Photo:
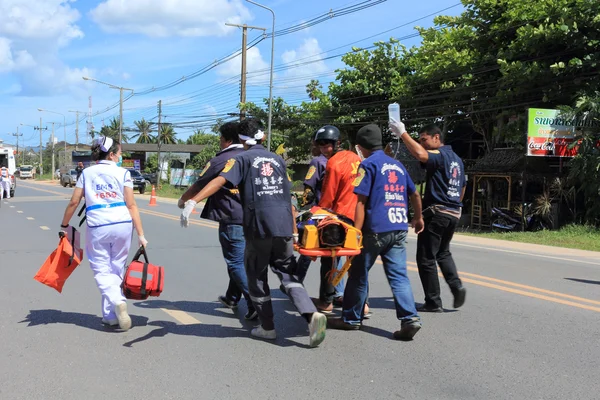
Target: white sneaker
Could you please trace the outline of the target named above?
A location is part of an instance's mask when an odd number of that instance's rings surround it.
[[[316,347],[324,341],[326,335],[327,317],[323,314],[318,312],[314,312],[309,323],[309,332],[310,336],[309,347]]]
[[[117,305],[116,304],[115,311],[117,316],[118,324],[121,329],[125,331],[129,330],[131,328],[132,322],[130,317],[127,312],[127,304],[124,302]]]
[[[112,326],[116,326],[120,324],[119,323],[117,319],[110,319],[108,320],[104,318],[103,317],[101,322],[106,325]]]
[[[252,336],[263,339],[271,340],[275,340],[276,338],[276,331],[275,329],[271,330],[266,330],[261,326],[257,326],[256,328],[252,329],[251,334]]]

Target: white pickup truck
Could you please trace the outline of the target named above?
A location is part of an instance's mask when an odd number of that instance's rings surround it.
[[[19,178],[22,179],[32,179],[33,177],[33,168],[35,168],[31,165],[21,165],[19,168]]]
[[[7,167],[11,181],[10,196],[13,198],[16,187],[16,180],[14,175],[16,170],[14,151],[12,148],[3,147],[1,140],[0,143],[0,167]]]

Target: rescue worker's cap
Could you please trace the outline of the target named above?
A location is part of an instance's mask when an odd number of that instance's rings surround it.
[[[357,133],[356,139],[356,143],[365,149],[370,150],[379,150],[383,148],[382,141],[382,134],[380,129],[377,125],[373,124],[369,124],[359,129]]]
[[[321,140],[324,140],[336,142],[340,139],[340,132],[338,128],[330,125],[327,125],[320,128],[316,133],[314,140],[317,142]]]

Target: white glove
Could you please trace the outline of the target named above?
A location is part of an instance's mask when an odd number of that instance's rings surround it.
[[[293,235],[294,244],[298,244],[299,240],[299,234],[295,233]]]
[[[396,136],[396,137],[400,138],[403,134],[407,132],[404,123],[400,121],[396,121],[394,118],[390,118],[389,123],[389,127]]]
[[[145,239],[144,235],[140,235],[142,236],[138,236],[138,242],[139,246],[143,246],[144,248],[148,245],[148,241]]]
[[[189,218],[197,203],[193,200],[189,200],[185,202],[185,205],[180,217],[181,227],[183,227],[187,228],[189,225]]]

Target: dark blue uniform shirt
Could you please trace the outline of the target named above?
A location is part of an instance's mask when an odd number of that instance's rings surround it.
[[[262,145],[254,145],[249,149],[228,160],[220,175],[232,184],[239,187],[242,205],[244,214],[243,218],[244,236],[248,239],[255,238],[292,237],[294,224],[291,208],[291,184],[288,177],[285,161],[279,156],[266,150]]]
[[[428,150],[429,157],[427,162],[423,164],[427,172],[426,187],[423,202],[423,208],[435,205],[441,205],[449,208],[456,209],[462,208],[461,196],[463,188],[466,184],[463,161],[453,151],[451,146],[445,145],[436,150]]]
[[[234,185],[228,183],[212,196],[208,198],[201,214],[201,218],[207,219],[219,222],[223,224],[236,224],[241,225],[243,221],[243,211],[239,191]],[[243,145],[235,146],[218,152],[215,157],[208,162],[200,174],[199,179],[192,185],[199,191],[220,174],[226,164],[227,160],[243,152]]]
[[[319,203],[321,196],[323,181],[325,173],[327,161],[326,157],[322,155],[313,158],[310,162],[309,168],[305,177],[303,184],[311,188],[315,194],[315,199],[314,203],[317,204]]]
[[[408,231],[408,206],[409,196],[415,192],[415,185],[402,163],[386,155],[383,150],[376,150],[366,159],[359,166],[358,176],[353,183],[355,187],[354,193],[368,197],[365,207],[365,218],[362,230],[365,233],[382,233],[394,231]]]

